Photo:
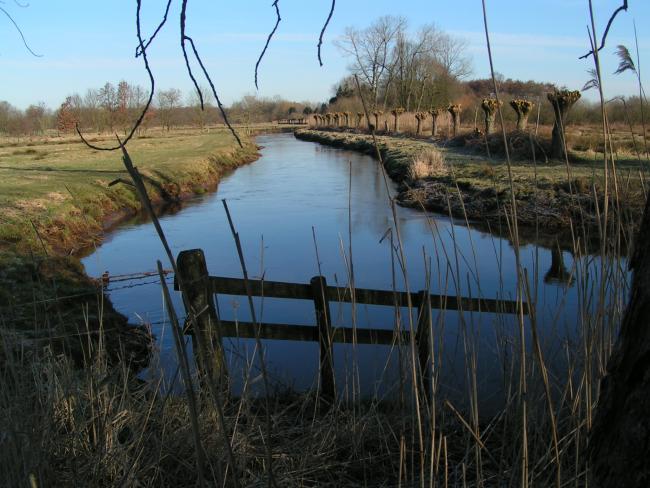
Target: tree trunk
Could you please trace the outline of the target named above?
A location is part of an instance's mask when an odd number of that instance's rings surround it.
[[[591,474],[594,487],[650,487],[650,244],[650,200],[648,198],[630,267],[633,271],[632,284],[629,302],[624,316],[616,346],[607,366],[607,372],[601,383],[601,389],[590,439]]]
[[[452,134],[454,137],[458,135],[458,133],[460,126],[460,112],[456,112],[452,114]]]
[[[493,112],[485,111],[485,134],[487,135],[491,134],[494,130],[495,115],[497,115]]]
[[[418,118],[417,121],[416,131],[416,135],[418,135],[419,136],[421,132],[421,119]]]
[[[395,115],[394,116],[394,131],[396,134],[399,130],[399,115],[397,114]]]
[[[518,131],[525,131],[527,128],[528,119],[529,113],[525,113],[525,114],[521,112],[517,114],[517,123],[516,127]]]
[[[438,116],[434,115],[432,115],[432,137],[436,137],[437,133],[437,120]]]
[[[560,124],[557,119],[558,115],[556,115],[556,121],[553,127],[552,133],[551,152],[551,158],[556,159],[565,159],[565,137],[563,129],[563,120]]]

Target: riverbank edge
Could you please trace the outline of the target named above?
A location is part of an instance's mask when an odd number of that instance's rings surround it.
[[[447,173],[420,178],[411,178],[413,161],[419,151],[440,148],[432,141],[384,136],[379,136],[378,146],[387,174],[399,184],[396,200],[401,206],[428,211],[467,221],[479,229],[507,238],[510,234],[509,224],[511,200],[509,188],[496,189],[488,179],[483,187],[464,181],[459,181]],[[547,246],[560,246],[569,249],[573,246],[573,230],[579,226],[583,229],[589,243],[593,245],[598,239],[599,222],[592,192],[577,180],[571,184],[550,184],[523,180],[515,182],[515,194],[518,222],[524,242],[535,241]],[[293,132],[296,138],[338,148],[356,151],[376,158],[377,151],[370,135],[343,131],[300,129]],[[642,206],[622,203],[621,208],[625,221],[635,227],[643,210]],[[599,209],[604,207],[604,198],[599,196]],[[552,235],[540,237],[539,232]]]
[[[99,245],[107,234],[121,223],[140,213],[142,209],[133,187],[120,181],[126,192],[133,193],[126,206],[123,199],[106,201],[106,194],[97,186],[97,205],[92,219],[71,221],[59,217],[54,226],[43,223],[33,223],[41,248],[36,250],[22,241],[0,251],[0,309],[4,309],[3,334],[8,334],[15,346],[38,349],[43,345],[58,353],[65,353],[81,365],[88,352],[89,338],[101,331],[111,331],[103,335],[108,356],[116,362],[126,362],[136,370],[146,365],[153,343],[153,337],[146,327],[129,324],[128,319],[115,310],[109,298],[103,291],[101,283],[87,275],[80,259],[82,250]],[[205,171],[176,172],[175,178],[158,181],[150,177],[145,178],[147,191],[155,209],[160,210],[169,204],[180,203],[197,195],[215,191],[222,178],[236,169],[260,158],[259,148],[250,137],[250,141],[245,139],[241,148],[234,143],[230,150],[206,156]],[[0,362],[10,348],[1,346]],[[23,310],[26,303],[39,303],[27,311]],[[58,337],[53,343],[52,335]]]

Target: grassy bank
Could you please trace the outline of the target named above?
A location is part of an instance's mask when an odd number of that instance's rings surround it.
[[[132,186],[123,183],[129,180],[119,152],[96,151],[88,148],[75,138],[46,141],[35,141],[19,146],[12,144],[0,147],[0,212],[2,219],[0,234],[0,250],[15,250],[21,253],[45,251],[56,254],[73,254],[99,240],[105,228],[120,219],[134,214],[141,208]],[[129,145],[130,154],[147,184],[150,196],[155,203],[173,202],[193,194],[201,193],[215,186],[222,174],[257,158],[257,148],[249,140],[242,150],[226,131],[206,133],[195,131],[174,131],[135,139]],[[111,139],[95,141],[100,145],[112,144]]]
[[[58,352],[65,352],[80,364],[87,349],[86,336],[96,335],[101,327],[106,329],[108,356],[117,361],[120,355],[141,365],[147,348],[144,330],[126,326],[126,319],[115,311],[103,294],[101,284],[87,277],[75,253],[98,244],[107,230],[121,220],[140,211],[140,205],[118,152],[95,151],[86,147],[75,137],[30,140],[19,145],[14,141],[3,141],[0,147],[0,312],[4,333],[20,335],[13,347],[37,349],[44,345]],[[130,154],[146,182],[148,193],[155,204],[162,205],[214,189],[223,174],[257,158],[257,146],[247,137],[242,149],[226,131],[180,131],[154,133],[133,140],[129,146]],[[94,144],[109,145],[113,141],[108,136],[95,138]]]
[[[401,205],[424,209],[472,221],[492,228],[505,227],[511,199],[507,164],[503,157],[485,155],[475,146],[453,146],[442,140],[384,136],[378,136],[379,148],[388,174],[401,184],[397,200]],[[513,161],[512,169],[519,224],[525,229],[541,228],[546,232],[570,235],[572,226],[582,226],[594,240],[598,235],[598,214],[604,207],[604,164],[602,160],[588,159],[586,153],[575,152],[572,163],[545,160],[540,150],[538,160],[519,158]],[[618,199],[615,207],[611,201],[610,206],[623,215],[621,221],[627,226],[639,221],[644,201],[640,162],[631,159],[618,162]],[[298,130],[295,137],[324,144],[363,152],[374,156],[376,152],[370,135],[326,130]],[[610,194],[614,194],[614,181],[609,177]],[[432,158],[432,152],[439,154]]]

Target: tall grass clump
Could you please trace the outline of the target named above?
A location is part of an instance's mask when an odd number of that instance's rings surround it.
[[[428,177],[445,175],[447,172],[447,167],[443,153],[438,149],[434,147],[420,151],[413,157],[412,162],[409,168],[409,179],[419,179]]]

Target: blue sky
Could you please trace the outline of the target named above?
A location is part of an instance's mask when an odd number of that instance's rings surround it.
[[[148,80],[140,61],[135,59],[135,0],[31,0],[28,8],[21,8],[8,0],[2,4],[22,27],[30,46],[43,57],[33,58],[23,47],[19,36],[6,18],[0,18],[0,97],[21,108],[40,101],[56,108],[66,95],[124,79],[147,86]],[[424,24],[434,23],[438,28],[466,40],[473,67],[473,77],[486,77],[489,73],[480,0],[339,0],[323,46],[324,67],[320,68],[315,54],[318,36],[330,7],[330,0],[280,0],[282,22],[260,68],[260,96],[280,96],[295,100],[322,101],[330,97],[334,85],[345,73],[349,60],[343,58],[332,42],[349,26],[364,27],[383,14],[404,16],[413,30]],[[577,60],[587,47],[588,0],[487,0],[495,70],[507,77],[552,82],[580,89],[588,78],[586,70],[593,66],[592,61]],[[222,100],[228,104],[244,95],[256,93],[253,76],[255,62],[275,21],[271,0],[190,0],[188,10],[188,34],[193,36],[212,75]],[[618,43],[633,48],[633,20],[636,20],[640,43],[642,69],[650,58],[650,32],[646,29],[650,18],[650,0],[629,0],[630,10],[619,15],[602,53],[606,96],[635,94],[633,75],[612,76],[618,62],[613,53]],[[174,0],[168,24],[148,53],[160,89],[178,87],[187,93],[190,89],[179,46],[179,0]],[[164,10],[165,0],[143,0],[143,31],[152,33]],[[621,4],[621,0],[594,0],[600,36],[611,11]]]

